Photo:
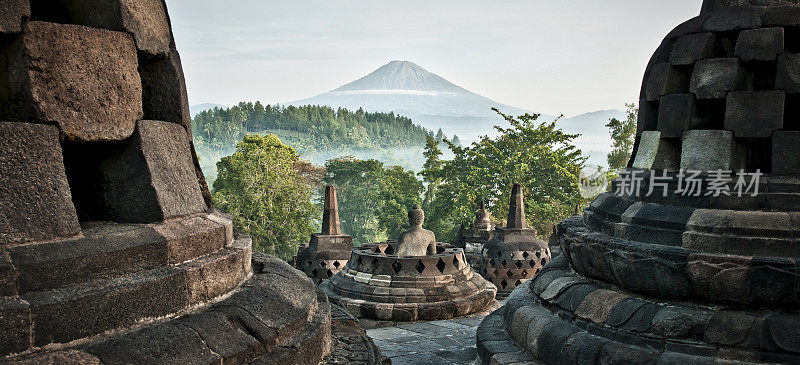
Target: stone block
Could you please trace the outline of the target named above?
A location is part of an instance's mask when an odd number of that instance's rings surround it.
[[[8,92],[0,91],[0,101],[8,104],[8,116],[15,121],[28,121],[57,124],[65,139],[84,141],[104,141],[121,140],[130,136],[137,120],[142,118],[142,89],[135,46],[131,37],[124,33],[73,25],[57,24],[33,21],[26,24],[23,33],[7,51],[7,71],[10,76]]]
[[[761,347],[773,351],[784,351],[794,353],[800,353],[800,321],[798,321],[796,316],[788,314],[772,314],[766,316],[764,322],[762,329],[759,343]]]
[[[766,138],[771,137],[773,131],[783,129],[785,95],[784,91],[736,91],[728,94],[726,108],[725,120],[724,124],[726,130],[733,131],[736,138]]]
[[[0,357],[8,354],[22,352],[32,347],[33,343],[33,326],[28,303],[22,300],[16,299],[9,297],[0,297],[0,330],[3,334],[0,338]]]
[[[55,126],[23,123],[0,122],[0,245],[52,239],[77,235],[81,230],[73,203],[63,161],[58,130]]]
[[[636,153],[632,167],[636,169],[644,169],[648,170],[653,169],[657,170],[664,169],[672,170],[677,168],[679,164],[679,148],[675,144],[661,138],[661,132],[657,131],[646,131],[642,133],[639,146]]]
[[[716,37],[713,33],[701,33],[697,34],[691,34],[680,37],[676,42],[673,48],[670,58],[671,65],[690,65],[700,60],[712,58],[714,50]]]
[[[668,63],[660,63],[653,66],[649,75],[646,88],[646,100],[652,102],[659,101],[661,97],[665,95],[682,93],[686,92],[687,77],[680,70]]]
[[[641,99],[639,105],[639,110],[637,124],[637,136],[641,136],[644,131],[652,131],[657,130],[658,116],[658,110],[653,104],[649,102],[645,99]]]
[[[800,159],[797,158],[800,156],[800,131],[774,131],[772,138],[772,174],[779,175],[783,175],[796,176],[800,175]]]
[[[654,334],[662,338],[687,339],[702,341],[704,329],[713,312],[705,310],[700,310],[683,307],[671,306],[661,308],[656,314],[653,319],[653,326],[652,330]]]
[[[106,162],[102,169],[104,181],[108,183],[104,191],[105,201],[114,220],[129,222],[158,222],[170,218],[204,211],[206,208],[192,164],[191,153],[186,131],[178,124],[156,121],[143,120],[137,123],[137,129],[128,145],[123,152]]]
[[[703,122],[698,116],[696,112],[696,100],[693,94],[670,94],[662,97],[659,108],[658,125],[658,129],[661,133],[661,138],[680,138],[683,132],[698,128]]]
[[[226,227],[218,224],[204,217],[188,217],[184,219],[168,221],[162,224],[154,225],[153,228],[156,232],[166,239],[168,264],[179,264],[221,250],[226,243]]]
[[[789,306],[796,304],[795,291],[795,278],[798,274],[795,271],[795,267],[794,262],[783,260],[760,258],[753,258],[750,268],[749,277],[749,289],[751,302],[758,305],[777,303]]]
[[[733,132],[717,130],[697,130],[685,132],[683,137],[680,168],[686,170],[712,171],[717,170],[737,170],[740,165],[739,149],[736,144]]]
[[[703,28],[705,31],[718,32],[722,32],[743,29],[748,29],[759,28],[762,24],[762,19],[766,10],[766,6],[741,6],[737,7],[723,8],[713,12],[705,22]]]
[[[3,0],[3,11],[0,15],[0,34],[7,33],[13,34],[21,32],[22,23],[22,19],[30,17],[30,7],[29,0]]]
[[[763,28],[759,29],[745,30],[740,33],[735,49],[735,55],[745,62],[752,61],[774,61],[784,50],[784,28]]]
[[[167,57],[161,58],[140,60],[139,69],[142,82],[142,106],[145,119],[166,121],[182,125],[186,129],[191,141],[191,118],[188,101],[188,96],[180,56],[174,47],[168,50]]]
[[[738,58],[719,58],[698,61],[695,65],[690,84],[690,91],[696,95],[697,99],[725,99],[728,93],[734,91],[741,89],[746,81],[746,74]]]
[[[778,59],[776,77],[776,89],[783,90],[788,94],[796,94],[800,93],[800,54],[796,53],[786,53],[779,56]]]
[[[640,308],[647,303],[639,299],[632,298],[628,298],[621,301],[611,309],[605,323],[606,325],[614,327],[619,327],[625,324]]]
[[[713,300],[740,303],[749,303],[749,280],[750,258],[713,254],[691,254],[689,258],[686,270],[691,281],[694,291],[701,296]]]
[[[753,347],[757,345],[763,322],[753,315],[741,312],[722,311],[718,311],[711,316],[707,323],[704,335],[704,341],[713,344],[717,344],[727,346]]]
[[[604,323],[607,320],[612,309],[621,301],[629,297],[628,295],[615,291],[603,289],[598,289],[589,294],[580,305],[575,312],[576,315],[587,320],[600,324]]]
[[[789,26],[793,27],[800,26],[800,9],[796,6],[784,6],[775,5],[767,7],[763,18],[763,26],[772,27],[776,26],[783,27]]]
[[[123,31],[132,35],[139,50],[151,55],[166,55],[169,51],[172,35],[163,0],[94,0],[68,1],[60,0],[66,14],[62,14],[69,23],[116,31]]]

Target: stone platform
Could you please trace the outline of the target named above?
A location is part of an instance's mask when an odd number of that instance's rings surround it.
[[[446,319],[459,317],[483,310],[494,302],[495,287],[473,272],[466,260],[462,249],[439,243],[436,255],[409,257],[391,255],[394,251],[394,242],[361,246],[353,250],[350,260],[344,270],[320,286],[327,294],[331,300],[345,308],[356,317],[388,321],[403,322]]]

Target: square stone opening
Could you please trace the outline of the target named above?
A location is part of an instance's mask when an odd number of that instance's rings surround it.
[[[738,145],[742,146],[745,154],[744,169],[748,172],[754,172],[758,170],[767,174],[771,173],[772,167],[772,138],[735,138]]]
[[[784,45],[785,49],[784,53],[800,53],[800,27],[784,27],[785,35],[785,43]]]
[[[702,121],[702,124],[694,129],[705,129],[709,130],[720,129],[724,129],[724,120],[726,109],[726,99],[697,99],[697,113]]]
[[[726,32],[719,32],[715,33],[716,37],[715,48],[714,50],[715,58],[723,58],[734,57],[736,43],[737,43],[739,35],[739,31],[728,31]]]
[[[782,130],[793,131],[800,131],[800,94],[786,94],[786,102],[784,108],[784,122]]]
[[[775,83],[777,71],[777,61],[751,61],[742,63],[748,76],[747,89],[742,91],[776,90],[776,85]]]

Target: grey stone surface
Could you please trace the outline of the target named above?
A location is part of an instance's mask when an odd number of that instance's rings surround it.
[[[8,244],[52,239],[73,236],[81,232],[65,172],[58,130],[55,126],[23,123],[0,122],[0,246]]]
[[[125,139],[131,135],[136,121],[142,117],[142,86],[137,67],[138,63],[136,51],[132,38],[124,33],[78,26],[38,22],[28,22],[21,37],[11,47],[6,49],[8,59],[6,72],[10,73],[10,91],[0,90],[0,100],[8,104],[7,116],[13,121],[29,121],[58,124],[63,137],[71,140],[86,141],[108,141]]]
[[[736,91],[728,94],[726,107],[725,122],[725,129],[732,131],[737,138],[766,138],[771,136],[773,131],[782,129],[784,124],[785,93],[781,91]]]
[[[735,49],[735,55],[745,62],[750,61],[772,61],[776,59],[778,55],[783,54],[785,42],[784,39],[785,33],[783,28],[761,28],[759,29],[745,30],[740,33],[738,39]]]
[[[646,131],[642,133],[640,143],[636,153],[632,167],[638,169],[666,169],[671,170],[676,169],[680,165],[678,146],[671,142],[661,138],[661,132],[657,131]]]
[[[737,150],[733,132],[728,131],[710,130],[685,131],[682,145],[681,162],[681,169],[690,170],[710,171],[715,170],[734,170],[739,167],[739,159],[737,155]]]
[[[707,31],[721,32],[742,29],[748,29],[757,28],[762,25],[762,18],[766,10],[766,6],[740,6],[742,7],[721,8],[717,11],[712,12],[704,24],[703,29]]]
[[[718,58],[698,61],[694,68],[690,85],[690,91],[695,94],[698,99],[725,99],[728,92],[735,91],[744,86],[746,74],[738,58]]]
[[[797,157],[800,156],[800,131],[775,131],[772,136],[772,168],[771,173],[779,175],[787,175],[796,176],[800,175],[800,159]]]
[[[694,94],[671,94],[662,97],[659,108],[658,125],[658,129],[661,133],[661,138],[680,138],[683,132],[689,130],[698,128],[704,121],[698,116],[696,110],[697,106]]]
[[[109,183],[104,193],[105,200],[114,219],[127,222],[157,222],[165,219],[204,211],[206,207],[193,168],[190,148],[185,130],[177,124],[157,121],[140,121],[135,134],[122,154],[108,161],[102,169],[104,181]]]
[[[3,11],[0,15],[0,34],[5,33],[18,33],[21,31],[22,21],[23,17],[30,17],[30,9],[29,0],[4,0]]]
[[[381,350],[382,354],[390,358],[393,364],[470,364],[475,362],[477,358],[475,343],[476,330],[478,323],[484,317],[475,317],[470,325],[466,325],[456,320],[438,321],[367,330],[367,334]]]
[[[683,36],[678,39],[673,47],[672,53],[670,59],[670,63],[674,65],[690,65],[700,60],[705,59],[712,58],[714,50],[716,37],[713,33],[700,33],[696,34],[691,34]]]
[[[660,63],[653,66],[648,79],[646,89],[646,101],[658,101],[663,95],[685,93],[687,90],[688,80],[685,74],[669,63]]]
[[[787,94],[795,94],[800,93],[800,54],[794,53],[785,53],[778,57],[776,80],[776,89],[787,91]]]

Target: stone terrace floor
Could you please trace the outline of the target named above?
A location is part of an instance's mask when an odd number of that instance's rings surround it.
[[[408,324],[391,327],[379,328],[367,330],[367,334],[381,350],[384,356],[390,357],[393,365],[420,364],[477,364],[476,331],[484,316],[476,317]]]

